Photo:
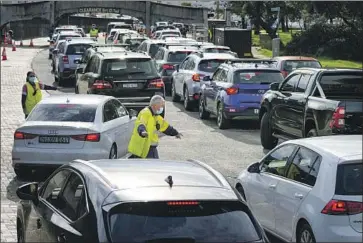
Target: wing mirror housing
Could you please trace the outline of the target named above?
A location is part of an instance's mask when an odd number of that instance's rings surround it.
[[[77,74],[83,74],[84,72],[83,73],[83,68],[77,68],[76,71]]]
[[[138,113],[136,110],[132,109],[129,110],[129,114],[130,120],[132,117],[136,117]]]
[[[39,184],[36,182],[31,182],[33,183],[28,183],[20,186],[16,191],[17,196],[21,199],[24,200],[30,200],[36,202],[38,202],[38,188]]]
[[[204,76],[203,79],[203,81],[207,82],[210,81],[211,81],[211,80],[210,76]]]
[[[275,83],[271,83],[270,86],[270,90],[277,91],[278,91],[280,83],[274,82]]]
[[[179,64],[175,64],[177,65],[174,65],[175,70],[178,72],[179,72]]]
[[[248,167],[247,170],[249,173],[260,173],[260,164],[261,163],[257,162],[253,164]]]
[[[59,50],[58,49],[54,49],[52,52],[53,54],[57,54]]]

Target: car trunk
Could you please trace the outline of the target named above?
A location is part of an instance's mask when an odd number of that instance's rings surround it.
[[[79,149],[83,148],[85,141],[80,141],[72,138],[71,136],[80,135],[84,135],[89,133],[93,123],[78,123],[74,127],[74,123],[68,122],[58,122],[37,121],[33,122],[27,122],[19,129],[17,131],[29,134],[33,134],[27,139],[24,139],[25,146],[30,148],[59,149]]]
[[[155,88],[149,87],[149,85],[153,80],[157,80],[158,78],[159,77],[151,78],[140,78],[130,79],[119,77],[116,77],[112,78],[105,78],[105,81],[110,81],[113,85],[113,95],[116,97],[121,98],[146,97],[151,98],[159,88]]]
[[[266,91],[269,90],[269,84],[238,84],[234,86],[239,89],[238,91],[238,95],[234,97],[236,98],[234,99],[238,99],[241,104],[244,103],[260,103],[261,99],[261,98]]]

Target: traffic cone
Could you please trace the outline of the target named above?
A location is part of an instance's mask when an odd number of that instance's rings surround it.
[[[6,50],[4,46],[3,48],[2,55],[2,61],[8,60],[7,59]]]
[[[16,51],[16,43],[17,42],[13,41],[12,51]]]
[[[33,40],[32,38],[29,45],[29,47],[34,47]]]
[[[23,41],[21,39],[20,44],[21,48],[23,45]]]

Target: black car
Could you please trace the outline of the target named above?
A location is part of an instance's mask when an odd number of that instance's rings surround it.
[[[17,212],[17,228],[18,242],[163,242],[269,242],[263,230],[240,195],[226,180],[222,175],[207,165],[197,161],[175,161],[120,159],[122,160],[75,161],[61,167],[50,176],[41,187],[37,182],[23,185],[18,188],[17,193],[20,199]]]
[[[84,70],[79,70],[76,72],[81,72],[77,82],[76,91],[80,94],[98,94],[114,96],[120,100],[124,105],[128,109],[140,110],[148,105],[152,96],[157,95],[165,96],[164,84],[156,69],[155,63],[148,54],[127,51],[118,53],[95,53],[88,62]]]

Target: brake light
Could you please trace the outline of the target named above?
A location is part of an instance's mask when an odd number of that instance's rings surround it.
[[[167,205],[172,206],[177,206],[192,205],[199,205],[199,202],[195,201],[170,201],[172,202],[167,202]]]
[[[25,133],[17,131],[14,134],[14,140],[32,139],[33,139],[38,136],[34,134]]]
[[[68,64],[69,62],[68,56],[64,56],[62,57],[63,61],[64,64]]]
[[[225,90],[228,95],[233,95],[238,93],[238,88],[234,87],[230,87],[232,88],[228,88]]]
[[[335,111],[332,116],[332,119],[329,124],[330,128],[342,128],[345,124],[345,108],[343,107],[337,107]]]
[[[288,76],[288,72],[286,71],[281,71],[282,74],[284,78]]]
[[[100,140],[100,135],[99,133],[95,133],[93,134],[87,134],[75,135],[71,136],[72,139],[80,141],[95,142],[99,142]]]
[[[149,83],[148,87],[151,88],[160,88],[164,87],[164,83],[162,79],[153,79],[155,80],[151,80]]]
[[[349,215],[358,214],[363,212],[363,203],[361,202],[348,201],[334,200],[330,200],[321,212],[322,214],[335,215]]]
[[[174,68],[174,66],[169,64],[166,64],[162,65],[162,68],[165,70],[173,70]]]
[[[206,75],[199,74],[195,73],[197,74],[193,74],[192,79],[194,82],[200,82],[201,78],[202,78]]]
[[[93,89],[108,89],[112,88],[112,84],[109,82],[102,80],[95,80],[95,81],[92,86]]]

